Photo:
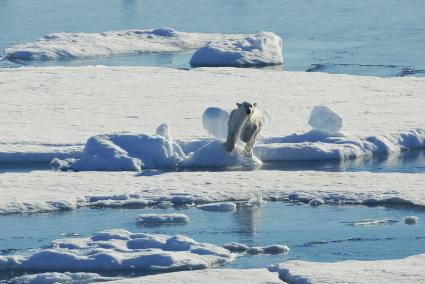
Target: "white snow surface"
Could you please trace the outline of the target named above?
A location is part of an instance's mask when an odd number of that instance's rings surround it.
[[[8,271],[12,270],[23,271],[33,270],[50,271],[87,271],[135,270],[142,271],[167,271],[203,269],[230,262],[233,258],[229,251],[221,247],[206,243],[199,243],[190,238],[179,235],[173,236],[138,233],[133,233],[120,229],[113,229],[97,233],[88,238],[73,238],[53,240],[50,248],[44,248],[25,254],[19,254],[4,256],[0,256],[0,270]]]
[[[250,35],[236,34],[212,34],[202,33],[180,32],[170,28],[161,28],[142,30],[128,30],[112,31],[97,33],[51,33],[37,40],[38,41],[12,45],[4,50],[5,58],[11,59],[34,60],[61,60],[77,58],[91,58],[106,57],[114,55],[133,54],[151,52],[177,52],[199,48],[209,42],[220,42],[230,40],[236,40],[248,37]]]
[[[179,214],[173,213],[175,214],[142,214],[137,217],[137,224],[148,225],[171,224],[184,224],[189,223],[189,217],[184,214]]]
[[[425,280],[425,270],[422,268],[425,261],[425,254],[420,254],[401,259],[374,261],[357,261],[353,260],[330,263],[319,262],[291,261],[274,266],[270,266],[269,270],[278,272],[281,279],[288,283],[295,284],[309,284],[318,283],[322,284],[351,283],[418,283],[423,283]]]
[[[271,118],[254,150],[256,156],[261,160],[338,159],[424,146],[425,126],[422,103],[425,96],[425,78],[382,78],[297,72],[278,72],[263,70],[231,68],[198,68],[190,71],[160,68],[104,67],[80,67],[76,68],[51,67],[47,68],[0,69],[1,136],[0,141],[0,162],[49,162],[55,157],[80,159],[84,152],[84,141],[97,134],[127,131],[135,137],[154,133],[158,125],[165,122],[172,128],[174,140],[187,155],[214,141],[209,139],[202,123],[202,114],[210,105],[230,111],[236,102],[245,100],[258,102]],[[0,213],[34,212],[67,209],[97,205],[109,206],[131,204],[156,204],[167,201],[177,204],[213,202],[229,200],[246,200],[261,193],[265,200],[273,199],[308,202],[315,197],[330,203],[361,203],[374,204],[397,203],[425,205],[425,197],[422,191],[424,174],[385,173],[381,174],[365,173],[278,172],[256,170],[247,172],[173,172],[150,175],[148,170],[139,174],[115,172],[60,172],[34,171],[23,174],[11,172],[1,174]],[[308,119],[314,106],[326,106],[344,117],[344,132],[330,134],[311,129]]]
[[[207,284],[215,284],[219,283],[234,284],[245,284],[249,283],[256,284],[277,284],[282,282],[278,277],[278,273],[272,273],[263,268],[264,269],[211,269],[196,271],[189,271],[175,272],[129,279],[109,282],[109,283],[120,284],[140,283],[159,284],[166,284],[170,283],[179,284],[196,284],[200,283]]]
[[[229,39],[221,41],[213,41],[208,43],[203,47],[197,50],[193,55],[190,61],[191,66],[197,67],[206,66],[214,67],[221,66],[230,66],[237,67],[258,66],[277,65],[283,63],[283,59],[282,50],[283,46],[281,38],[272,32],[262,32],[239,39]]]

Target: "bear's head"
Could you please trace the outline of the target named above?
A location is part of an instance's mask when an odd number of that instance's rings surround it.
[[[257,103],[252,104],[247,102],[242,102],[244,103],[236,103],[238,109],[242,111],[248,115],[251,115],[254,111],[257,105]]]

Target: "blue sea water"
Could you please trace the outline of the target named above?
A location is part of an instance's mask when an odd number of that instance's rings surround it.
[[[170,209],[132,209],[128,210],[114,209],[82,209],[73,211],[45,214],[0,216],[0,228],[8,228],[0,230],[0,255],[26,251],[32,248],[47,246],[51,240],[61,238],[89,236],[104,229],[121,228],[134,232],[141,232],[174,235],[179,234],[187,235],[200,242],[207,242],[220,245],[230,242],[238,242],[253,246],[262,246],[274,244],[284,244],[290,248],[289,254],[273,255],[243,255],[226,267],[242,268],[265,267],[270,264],[282,262],[293,259],[330,262],[350,259],[369,260],[394,259],[425,252],[425,227],[423,221],[425,217],[424,211],[409,209],[398,210],[380,207],[373,208],[361,206],[327,206],[313,207],[306,205],[294,205],[277,202],[269,202],[263,207],[252,209],[240,207],[234,212],[211,212],[193,208],[181,210]],[[143,213],[175,213],[185,213],[190,219],[190,223],[183,225],[141,226],[136,223],[136,217]],[[355,225],[356,222],[367,220],[383,220],[385,219],[393,220],[385,224],[375,225]],[[403,217],[414,215],[420,218],[416,225],[404,224]],[[120,274],[110,270],[109,274]]]
[[[220,0],[93,0],[89,1],[81,0],[68,1],[62,0],[0,0],[0,51],[12,44],[33,41],[51,32],[98,32],[123,29],[144,29],[165,26],[184,31],[234,33],[248,33],[260,31],[273,31],[284,39],[284,62],[283,69],[288,70],[382,76],[425,76],[425,58],[422,53],[425,48],[425,2],[421,0],[373,0],[369,1],[313,0],[236,0],[232,1]],[[104,59],[38,62],[23,62],[30,65],[121,65],[160,66],[182,68],[189,67],[188,62],[192,52],[173,54],[147,54],[136,56],[121,56]],[[0,67],[15,67],[21,65],[5,61],[0,61]]]

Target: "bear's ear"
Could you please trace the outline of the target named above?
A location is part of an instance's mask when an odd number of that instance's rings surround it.
[[[253,107],[256,107],[257,105],[257,103],[255,103],[254,102]]]
[[[240,103],[236,103],[237,107],[241,107],[241,104]]]

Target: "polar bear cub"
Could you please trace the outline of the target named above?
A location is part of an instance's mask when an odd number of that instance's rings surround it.
[[[229,118],[228,125],[228,132],[227,139],[224,145],[227,151],[229,152],[233,151],[237,138],[246,143],[244,153],[247,156],[252,156],[252,149],[254,145],[256,138],[260,131],[263,125],[263,120],[260,112],[256,109],[257,103],[251,104],[247,102],[237,103],[237,108],[232,111]]]

